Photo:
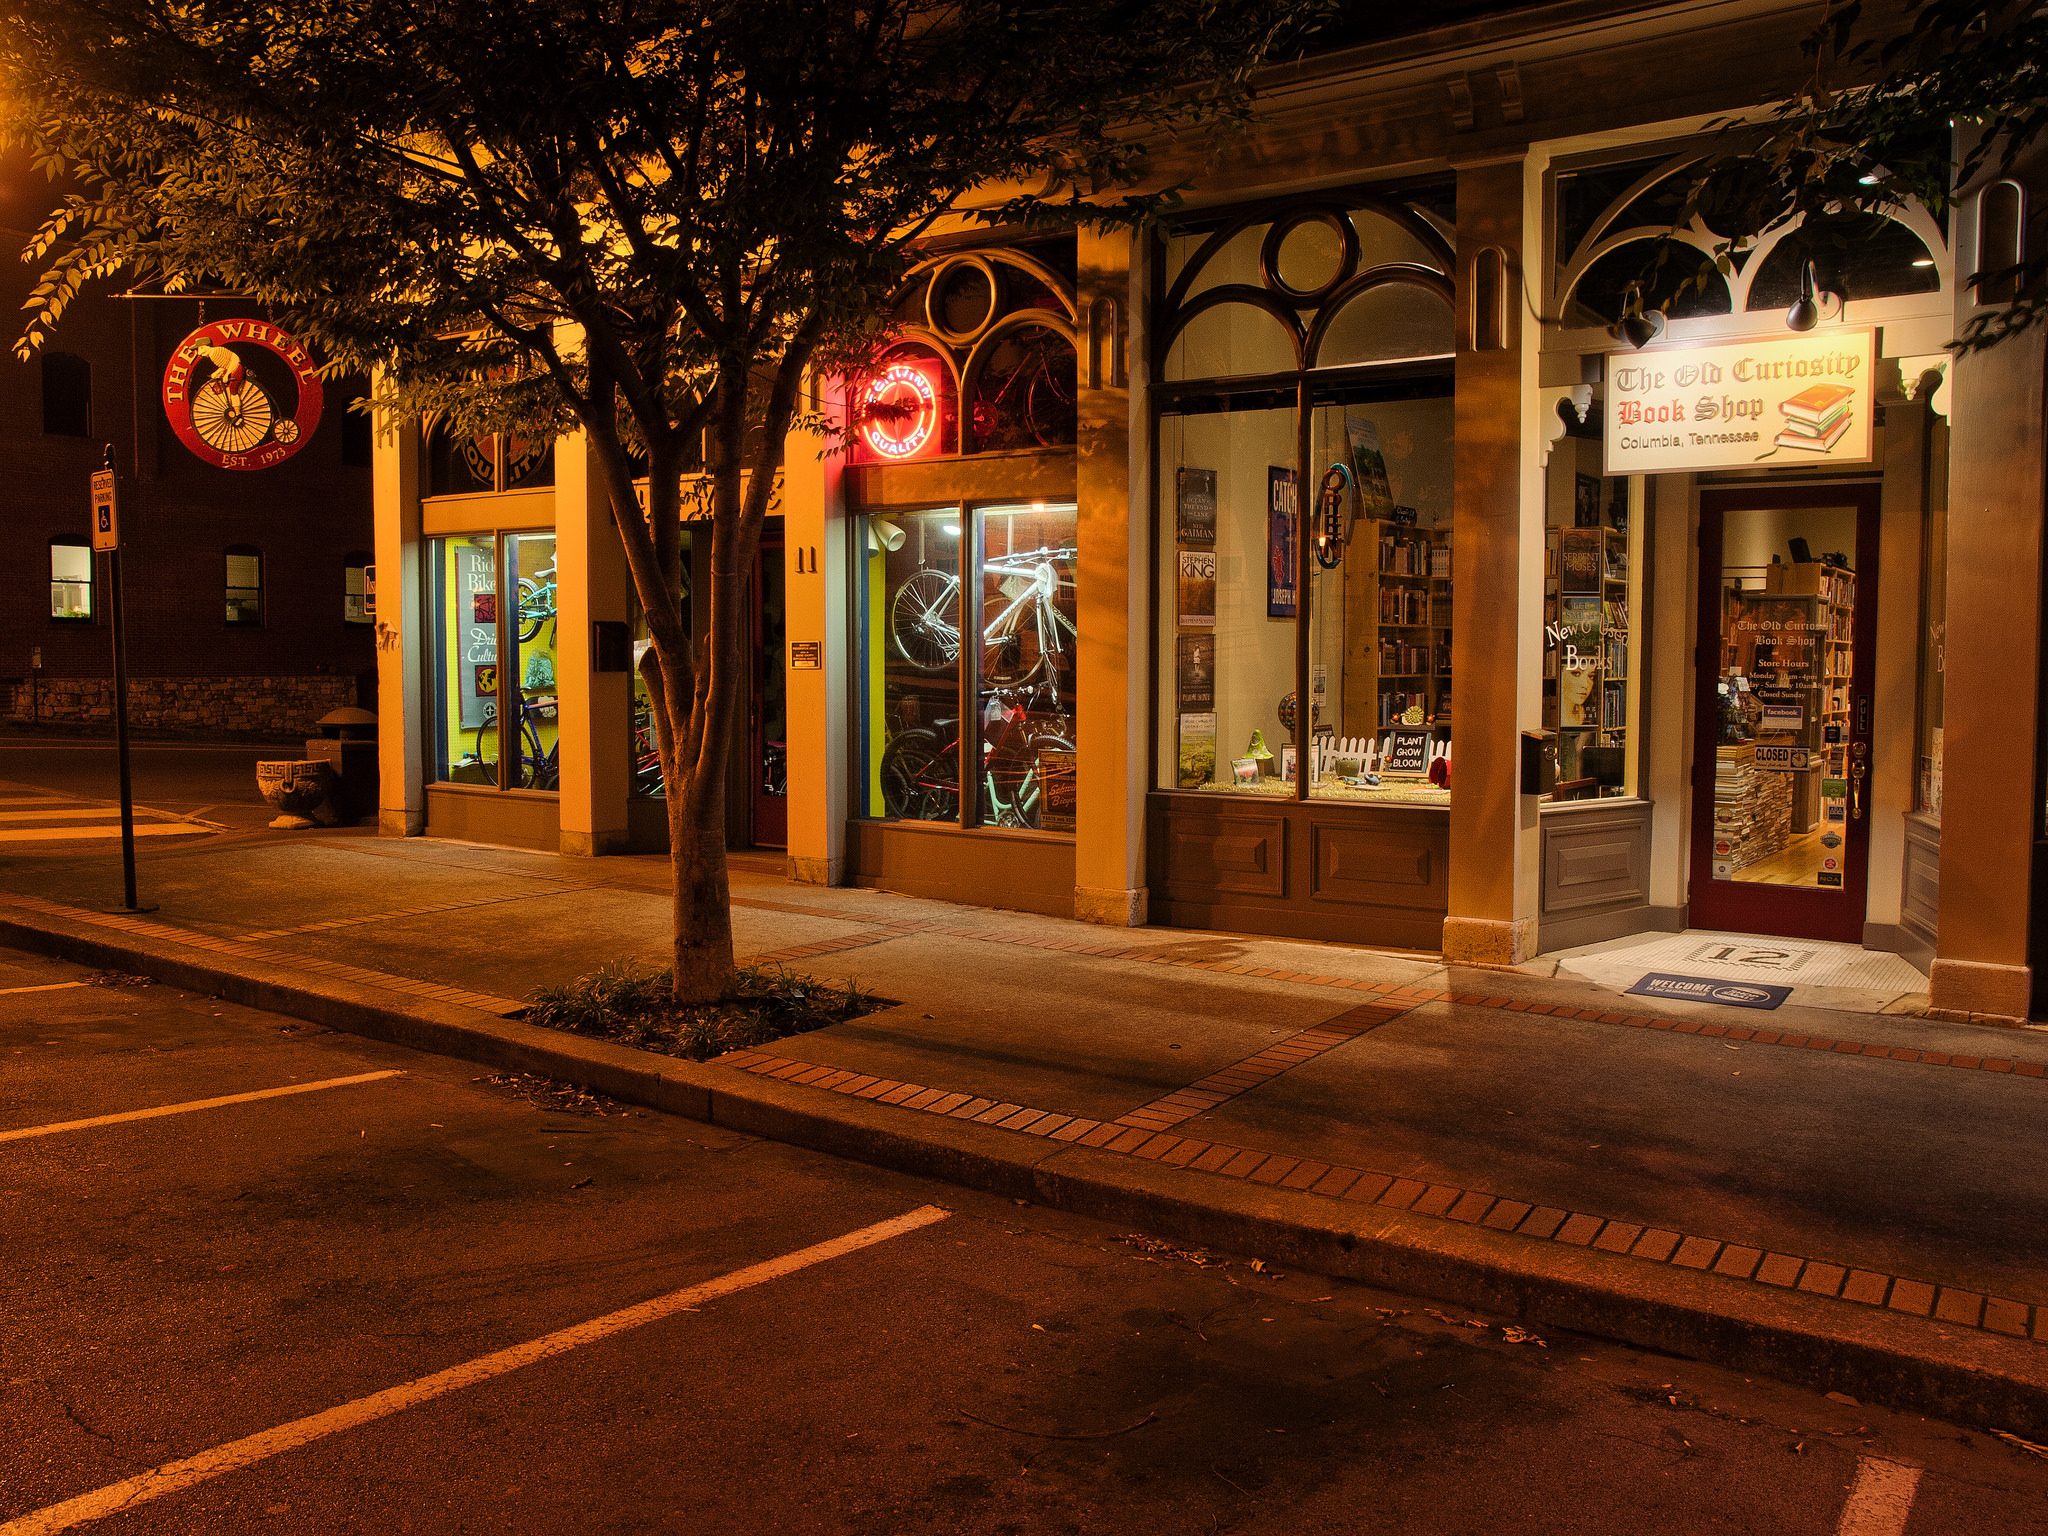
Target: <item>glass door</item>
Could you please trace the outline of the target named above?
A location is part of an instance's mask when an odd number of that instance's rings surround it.
[[[1861,943],[1866,906],[1879,489],[1865,486],[1706,491],[1701,498],[1701,565],[1690,926]]]
[[[751,776],[752,786],[752,844],[761,847],[787,846],[787,745],[784,536],[778,518],[765,527],[758,550],[751,596],[752,624]]]

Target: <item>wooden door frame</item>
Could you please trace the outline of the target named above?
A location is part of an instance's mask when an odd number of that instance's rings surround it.
[[[1846,744],[1851,765],[1861,743],[1866,764],[1873,762],[1874,702],[1882,483],[1875,479],[1847,483],[1723,486],[1701,489],[1698,552],[1697,622],[1695,629],[1695,715],[1688,899],[1691,926],[1861,944],[1868,909],[1871,779],[1865,774],[1858,815],[1853,797],[1850,819],[1844,823],[1843,884],[1840,892],[1752,882],[1718,882],[1726,891],[1741,898],[1741,921],[1719,901],[1711,873],[1721,631],[1721,589],[1726,515],[1732,511],[1847,506],[1856,509],[1856,603],[1852,629],[1853,682]]]

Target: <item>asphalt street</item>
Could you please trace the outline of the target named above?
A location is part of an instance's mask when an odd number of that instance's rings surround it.
[[[1495,1321],[1308,1274],[1263,1272],[1251,1256],[1186,1253],[1125,1231],[620,1106],[156,985],[95,985],[80,967],[0,950],[0,1391],[0,1536],[37,1532],[1091,1532],[1525,1532],[2048,1533],[2048,1459],[1992,1437],[1565,1333],[1518,1341]]]

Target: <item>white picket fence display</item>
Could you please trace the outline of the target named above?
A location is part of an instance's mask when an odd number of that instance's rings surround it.
[[[1331,772],[1331,763],[1337,758],[1351,758],[1359,761],[1361,773],[1378,774],[1384,771],[1381,765],[1392,746],[1392,732],[1378,737],[1344,738],[1321,738],[1315,749],[1316,774],[1318,779]],[[1452,755],[1450,740],[1434,740],[1430,742],[1425,769],[1439,759],[1450,760]]]

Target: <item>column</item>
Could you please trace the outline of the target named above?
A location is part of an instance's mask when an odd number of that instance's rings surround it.
[[[1946,1016],[2024,1020],[2029,1014],[2032,985],[2029,950],[2031,876],[2040,814],[2036,802],[2040,688],[2044,376],[2048,340],[2037,327],[1984,352],[1958,357],[1952,367],[1942,817],[1937,945],[1929,983],[1934,1008]],[[1956,208],[1956,272],[1978,271],[1978,197],[1969,197]],[[1958,288],[1957,327],[1977,313],[1972,289]],[[2036,161],[2029,200],[2048,194],[2048,178]]]
[[[1146,432],[1133,413],[1132,359],[1139,355],[1130,318],[1137,294],[1131,232],[1111,230],[1079,234],[1077,298],[1078,425],[1077,438],[1078,559],[1076,577],[1078,656],[1076,845],[1074,911],[1081,920],[1116,926],[1142,926],[1147,918],[1143,847],[1149,693],[1146,664],[1149,471]]]
[[[424,828],[424,773],[422,753],[423,621],[419,484],[420,434],[416,420],[394,426],[380,419],[373,454],[374,551],[378,586],[375,637],[379,708],[379,832],[386,836],[420,836]]]
[[[557,441],[554,497],[556,541],[560,852],[587,857],[624,851],[628,841],[627,807],[630,772],[631,672],[596,672],[594,622],[629,623],[631,578],[603,479],[584,433],[578,431]]]
[[[817,646],[818,667],[787,666],[787,851],[790,878],[802,883],[834,887],[843,882],[848,781],[854,769],[849,757],[848,706],[851,629],[847,611],[851,541],[843,488],[844,454],[817,435],[793,431],[786,441],[781,499],[785,544],[785,632],[792,663],[805,645]],[[807,409],[837,412],[842,406],[829,396],[813,396]]]
[[[1442,939],[1445,962],[1515,964],[1533,957],[1537,942],[1539,831],[1536,799],[1520,793],[1520,733],[1541,726],[1543,508],[1537,323],[1526,307],[1531,286],[1522,269],[1525,235],[1536,242],[1542,227],[1539,173],[1520,158],[1458,169],[1454,506],[1453,762],[1449,844],[1449,910]]]

